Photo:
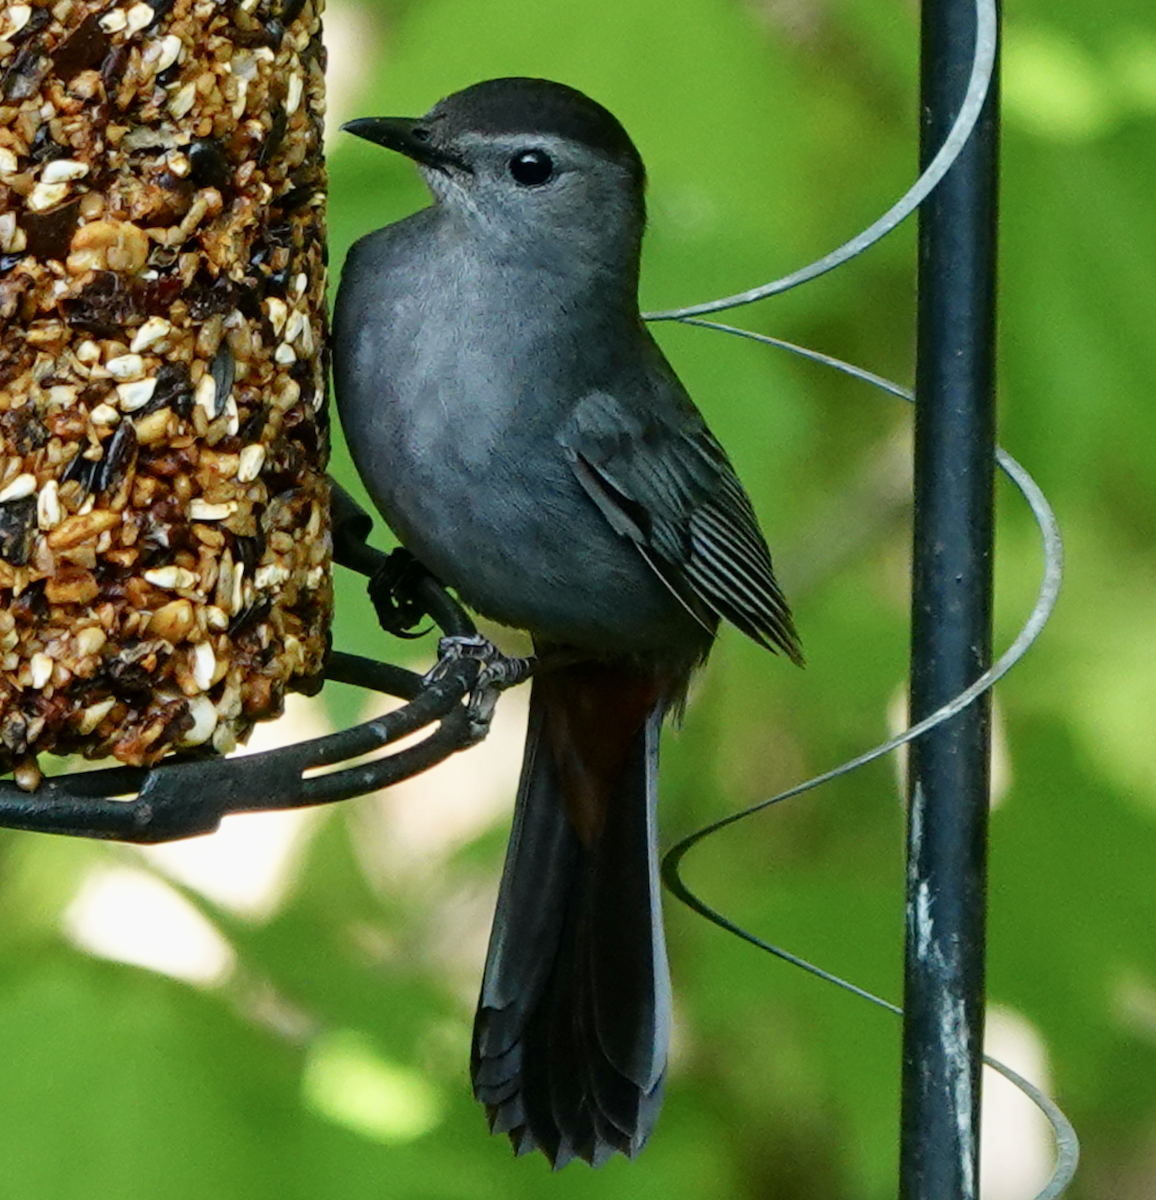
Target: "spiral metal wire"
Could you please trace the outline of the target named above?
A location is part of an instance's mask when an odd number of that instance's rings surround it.
[[[1043,631],[1055,604],[1063,574],[1063,549],[1059,528],[1049,503],[1027,471],[1003,449],[996,447],[995,462],[1027,501],[1040,531],[1044,564],[1038,595],[1030,615],[1008,649],[967,688],[908,729],[836,767],[779,794],[705,826],[680,841],[663,857],[662,874],[665,885],[678,899],[707,920],[763,950],[900,1016],[902,1009],[756,936],[711,907],[690,889],[680,874],[683,862],[690,849],[729,826],[859,768],[927,734],[969,707],[1020,661]],[[647,315],[650,320],[675,320],[773,345],[839,370],[903,399],[914,401],[911,391],[865,370],[802,347],[741,328],[702,319],[704,315],[738,307],[782,293],[846,263],[877,242],[919,207],[946,175],[967,144],[987,101],[996,59],[998,15],[994,0],[975,0],[975,42],[967,89],[949,133],[913,186],[873,224],[826,256],[775,281],[724,298]],[[1049,1098],[1007,1066],[985,1055],[982,1061],[1010,1081],[1035,1103],[1052,1127],[1056,1143],[1056,1160],[1051,1179],[1035,1200],[1055,1200],[1068,1188],[1078,1166],[1079,1142],[1073,1126]]]

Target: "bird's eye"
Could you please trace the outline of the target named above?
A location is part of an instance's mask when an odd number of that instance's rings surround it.
[[[550,157],[543,151],[534,149],[519,152],[510,159],[508,166],[511,175],[518,184],[529,187],[542,185],[550,179],[554,170],[554,165]]]

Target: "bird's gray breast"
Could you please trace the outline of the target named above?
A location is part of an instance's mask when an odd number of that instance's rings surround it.
[[[544,285],[540,272],[483,261],[446,233],[426,211],[358,242],[345,265],[335,313],[334,370],[339,413],[355,463],[372,498],[404,545],[480,613],[551,640],[622,650],[661,646],[685,626],[686,615],[632,544],[615,531],[581,488],[559,439],[581,398],[616,374],[604,333],[589,329],[556,279]]]

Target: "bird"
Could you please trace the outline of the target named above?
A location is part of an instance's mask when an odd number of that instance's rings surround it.
[[[638,294],[646,179],[642,157],[624,127],[605,107],[572,87],[545,79],[514,77],[482,81],[444,98],[421,118],[357,118],[341,128],[415,161],[433,203],[356,241],[345,260],[334,307],[332,357],[337,414],[367,493],[405,549],[470,608],[494,622],[530,632],[542,668],[533,675],[524,759],[472,1036],[471,1082],[495,1133],[506,1133],[518,1155],[540,1149],[557,1169],[577,1157],[598,1166],[618,1152],[633,1158],[650,1137],[661,1106],[671,1028],[671,991],[660,900],[656,810],[659,733],[665,716],[680,717],[692,673],[705,661],[722,620],[801,665],[800,643],[751,502],[733,467],[640,317]]]

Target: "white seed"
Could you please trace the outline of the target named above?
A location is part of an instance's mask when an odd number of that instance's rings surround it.
[[[7,10],[7,27],[5,31],[5,37],[10,37],[24,28],[31,16],[31,7],[26,4],[12,4]]]
[[[308,285],[308,280],[306,274],[302,272],[297,275],[294,281],[294,287],[298,297],[302,297],[307,289]]]
[[[115,697],[110,697],[92,705],[84,711],[79,726],[80,734],[86,736],[94,731],[112,709],[116,702]]]
[[[224,718],[231,719],[239,715],[242,707],[240,690],[236,683],[227,682],[216,705],[218,713]]]
[[[280,365],[291,365],[296,362],[297,356],[292,346],[287,342],[281,342],[277,347],[274,353],[274,360]]]
[[[170,408],[164,407],[153,411],[138,420],[135,424],[135,430],[138,441],[142,444],[148,445],[161,439],[167,434],[172,413]]]
[[[230,599],[230,611],[235,615],[241,611],[244,601],[243,587],[244,581],[244,563],[236,563],[234,569],[234,573],[232,591]]]
[[[120,9],[114,9],[100,18],[98,23],[105,32],[111,34],[123,30],[127,24],[127,18],[125,12]]]
[[[0,248],[7,253],[14,252],[16,248],[15,243],[17,232],[23,237],[23,230],[18,230],[15,211],[8,210],[0,214]]]
[[[134,353],[150,348],[162,340],[171,330],[171,323],[163,317],[155,316],[147,319],[138,329],[134,335],[130,348]],[[112,371],[111,361],[108,368]]]
[[[40,181],[44,184],[54,184],[71,181],[82,177],[88,173],[89,169],[88,165],[77,160],[64,158],[49,161],[44,166],[41,172]]]
[[[6,147],[0,147],[0,174],[13,174],[17,172],[18,166],[18,161],[16,156],[11,150]]]
[[[49,531],[59,524],[63,515],[60,507],[58,495],[58,485],[56,480],[48,480],[40,490],[37,502],[37,508],[38,528],[43,531]]]
[[[238,50],[233,56],[228,65],[228,70],[239,79],[251,79],[257,75],[256,60],[254,54],[247,50]]]
[[[99,361],[101,356],[99,344],[87,338],[76,347],[75,353],[78,360],[86,365],[91,365]]]
[[[89,414],[90,421],[96,425],[112,426],[118,423],[120,419],[120,413],[110,405],[102,403],[94,407]]]
[[[77,390],[73,386],[60,384],[51,386],[48,390],[48,397],[50,405],[65,407],[72,407],[77,399]]]
[[[169,171],[178,177],[183,178],[188,176],[191,172],[191,164],[187,156],[176,151],[170,151],[166,158]]]
[[[212,737],[212,748],[220,755],[227,755],[233,752],[237,746],[236,733],[232,725],[227,724],[216,727]]]
[[[290,575],[289,569],[278,563],[269,563],[258,568],[254,577],[254,586],[259,590],[271,590],[288,579]]]
[[[245,112],[248,84],[247,78],[237,78],[237,95],[231,110],[232,115],[235,120],[241,120]]]
[[[180,88],[169,102],[168,106],[172,115],[178,119],[186,115],[191,109],[195,101],[196,95],[195,82],[189,82]]]
[[[245,483],[254,481],[258,476],[264,464],[266,453],[265,447],[260,444],[251,444],[242,449],[239,456],[239,464],[236,477],[239,482]]]
[[[222,503],[212,503],[198,497],[190,500],[187,508],[189,519],[195,521],[215,521],[224,520],[235,513],[237,506],[235,501],[229,501]]]
[[[151,398],[155,389],[157,381],[155,377],[148,378],[119,384],[115,387],[119,398],[119,405],[122,411],[133,412],[147,404]]]
[[[110,358],[105,365],[109,373],[115,378],[122,380],[131,380],[140,379],[144,372],[144,361],[139,353],[129,353]]]
[[[28,197],[27,204],[28,209],[34,212],[43,212],[62,202],[68,196],[70,188],[68,182],[49,184],[37,183]]]
[[[234,566],[232,553],[226,548],[217,565],[217,583],[214,598],[223,612],[229,612],[229,596],[233,594],[233,574]]]
[[[13,770],[13,781],[20,790],[27,792],[33,792],[38,789],[43,777],[35,754],[16,764]],[[42,725],[44,719],[40,719]]]
[[[303,92],[303,77],[297,72],[291,74],[288,83],[285,110],[288,115],[294,114],[300,103]]]
[[[295,666],[299,667],[304,660],[304,649],[300,640],[291,634],[287,634],[284,639],[283,648],[284,656]]]
[[[275,334],[279,335],[285,326],[288,313],[288,308],[284,301],[277,297],[269,297],[265,303],[267,314]]]
[[[181,742],[182,746],[195,746],[205,744],[217,729],[219,718],[217,710],[212,701],[206,695],[197,695],[187,700],[189,713],[193,718],[193,725],[182,737]]]
[[[51,678],[54,665],[53,661],[46,653],[38,652],[31,656],[29,664],[32,689],[39,690],[44,688]]]
[[[76,653],[78,657],[85,657],[94,655],[100,652],[107,640],[104,630],[99,626],[88,626],[78,632],[75,636]]]
[[[229,435],[234,437],[239,431],[239,411],[234,397],[231,393],[226,400],[224,407],[224,411],[227,417],[226,428]]]
[[[299,338],[307,323],[307,317],[301,309],[294,309],[287,320],[284,336],[286,341],[291,342],[295,341]]]
[[[177,62],[181,54],[183,47],[180,37],[170,33],[161,40],[161,50],[156,65],[156,73],[161,73]]]
[[[192,672],[194,680],[199,688],[203,691],[207,691],[212,685],[213,677],[216,667],[216,658],[210,643],[206,641],[197,644],[194,648],[192,654]]]
[[[316,590],[321,587],[325,577],[324,567],[318,566],[311,569],[306,575],[305,584],[309,590]]]
[[[192,571],[178,566],[170,565],[143,571],[143,578],[153,585],[167,590],[176,589],[189,589],[195,586],[198,577]]]
[[[0,490],[0,503],[23,499],[33,494],[36,490],[36,476],[29,473],[22,473]]]
[[[16,763],[13,769],[13,781],[22,792],[35,792],[39,787],[43,777],[36,755],[32,754]],[[38,733],[44,726],[44,718],[38,718],[28,724],[29,731],[35,727]],[[33,740],[29,737],[29,744]]]
[[[274,402],[277,408],[282,411],[287,411],[297,404],[300,399],[301,389],[299,383],[291,378],[285,378],[282,383],[276,396]]]
[[[128,32],[134,33],[147,27],[154,19],[156,15],[154,9],[145,3],[137,3],[128,9],[126,16]]]
[[[215,605],[207,605],[204,610],[206,624],[208,628],[216,631],[223,631],[228,628],[229,620],[228,614],[222,609]]]
[[[203,409],[210,420],[216,415],[216,382],[210,373],[206,372],[201,378],[196,387],[194,397],[196,405]]]

